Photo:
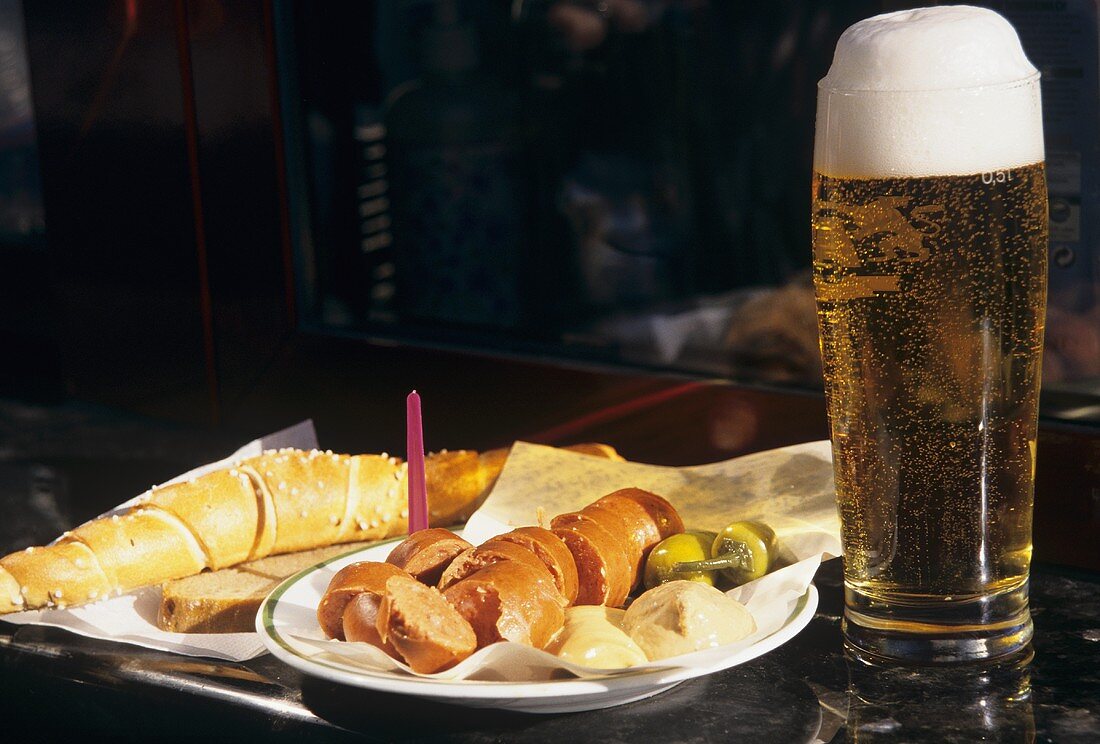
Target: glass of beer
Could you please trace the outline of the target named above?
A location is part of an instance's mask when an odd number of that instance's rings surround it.
[[[813,265],[845,565],[845,641],[860,658],[935,663],[986,659],[1011,653],[1027,645],[1033,631],[1027,603],[1038,401],[1046,294],[1047,202],[1038,71],[1028,62],[1012,26],[995,12],[966,6],[945,6],[885,14],[857,23],[841,35],[829,73],[819,84],[813,180]]]

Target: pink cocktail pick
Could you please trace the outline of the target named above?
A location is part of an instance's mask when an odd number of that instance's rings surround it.
[[[419,530],[427,529],[429,525],[427,493],[426,488],[421,400],[415,389],[407,396],[407,457],[408,479],[408,530],[410,534]]]

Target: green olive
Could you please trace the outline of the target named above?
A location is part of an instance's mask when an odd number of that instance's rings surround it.
[[[763,576],[773,567],[778,555],[778,543],[774,530],[764,523],[755,521],[738,521],[726,526],[717,536],[712,544],[711,555],[716,558],[731,553],[741,556],[742,560],[740,565],[725,569],[722,573],[736,585],[747,583]]]
[[[714,537],[709,550],[709,557],[703,560],[687,561],[674,566],[672,570],[682,575],[686,572],[707,571],[721,571],[722,575],[737,586],[761,577],[774,566],[778,553],[778,543],[774,531],[764,523],[752,521],[738,521],[728,525]]]
[[[689,580],[714,585],[714,577],[711,571],[678,572],[673,570],[675,566],[681,563],[703,560],[709,557],[709,552],[716,536],[713,532],[690,531],[672,535],[658,543],[650,552],[647,558],[644,571],[644,584],[647,589],[672,580]]]

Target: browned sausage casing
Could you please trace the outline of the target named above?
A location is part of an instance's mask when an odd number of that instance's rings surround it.
[[[478,648],[503,640],[513,641],[538,648],[543,648],[564,623],[563,601],[547,572],[516,561],[502,561],[489,565],[443,591],[444,596],[471,625],[476,635]]]
[[[575,561],[572,554],[559,537],[549,530],[534,526],[520,528],[499,536],[493,540],[514,543],[531,551],[541,560],[550,573],[559,591],[568,603],[572,604],[576,601],[578,593],[578,575]]]
[[[581,513],[591,518],[630,544],[632,569],[632,589],[639,585],[643,576],[645,560],[650,550],[662,540],[669,536],[683,531],[684,525],[676,510],[662,497],[640,489],[630,488],[611,493],[586,506]]]
[[[598,522],[580,513],[572,513],[556,517],[552,522],[553,533],[561,539],[574,557],[579,583],[576,604],[606,605],[617,607],[623,604],[631,589],[633,576],[633,549]]]
[[[429,674],[450,668],[470,655],[477,647],[477,638],[471,626],[435,587],[429,587],[408,576],[397,575],[388,579],[377,613],[376,629],[383,642],[391,643],[414,672]]]
[[[370,562],[358,562],[346,566],[334,575],[318,607],[317,614],[318,621],[327,637],[346,641],[343,624],[343,617],[346,607],[351,600],[361,593],[369,593],[377,600],[384,590],[386,580],[392,576],[406,573],[399,568],[388,563]]]
[[[630,502],[642,508],[656,527],[657,533],[656,542],[684,531],[684,524],[674,506],[661,496],[638,488],[628,488],[619,490],[600,498],[590,506],[594,506],[606,502]]]
[[[544,563],[531,551],[517,544],[494,538],[475,548],[468,549],[457,556],[443,573],[438,585],[439,590],[444,590],[455,583],[494,563],[507,560],[513,560],[527,565],[540,572],[544,572],[548,578],[553,579]]]
[[[415,532],[396,546],[387,558],[387,562],[403,569],[419,581],[434,586],[438,583],[443,572],[455,557],[465,550],[472,548],[471,544],[448,530],[441,528],[432,528]]]
[[[343,639],[350,642],[363,642],[378,647],[393,658],[401,658],[397,650],[390,644],[382,639],[376,628],[378,613],[381,601],[380,595],[374,592],[365,591],[356,595],[346,604],[342,617]]]

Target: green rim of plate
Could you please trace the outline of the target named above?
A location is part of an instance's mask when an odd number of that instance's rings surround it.
[[[304,569],[287,578],[274,589],[265,599],[261,609],[263,627],[268,634],[276,643],[287,651],[297,656],[301,656],[295,649],[286,642],[274,627],[273,619],[274,607],[289,588],[313,572],[321,570],[330,564],[354,554],[404,540],[406,536],[400,536],[375,542],[367,546],[362,547],[331,557]]]

